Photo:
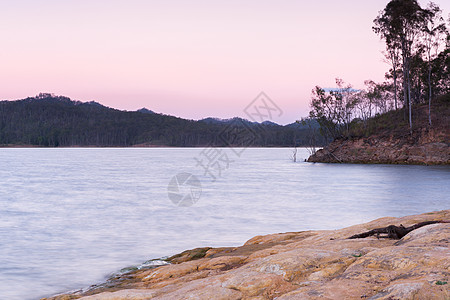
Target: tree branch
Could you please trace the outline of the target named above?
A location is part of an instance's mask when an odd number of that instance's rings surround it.
[[[428,225],[440,223],[450,223],[450,221],[445,221],[439,220],[441,221],[427,221],[418,223],[409,227],[404,227],[401,223],[400,226],[390,225],[386,227],[381,228],[377,228],[369,231],[354,235],[348,238],[349,239],[365,238],[371,236],[376,235],[378,239],[381,234],[387,234],[386,238],[396,239],[400,239],[410,232],[421,227]]]

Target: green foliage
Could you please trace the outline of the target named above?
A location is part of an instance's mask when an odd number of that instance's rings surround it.
[[[417,0],[391,0],[375,19],[373,29],[386,44],[385,56],[391,68],[386,74],[387,82],[377,83],[370,80],[365,81],[366,89],[357,91],[352,90],[350,85],[345,86],[342,80],[336,79],[337,89],[327,92],[316,85],[312,95],[310,117],[317,119],[320,125],[322,135],[333,139],[347,137],[365,137],[382,132],[389,132],[395,134],[412,134],[414,128],[421,128],[447,122],[443,117],[448,111],[448,106],[442,105],[444,101],[438,98],[448,99],[450,91],[450,34],[442,17],[440,8],[435,3],[430,3],[426,9],[421,8]],[[440,103],[432,111],[432,98]],[[428,102],[428,109],[424,109],[423,104]],[[399,86],[403,88],[403,93],[399,93]],[[428,117],[428,122],[424,122],[424,117]]]
[[[432,99],[438,95],[448,93],[450,84],[448,57],[449,51],[449,44],[444,42],[449,35],[445,22],[441,15],[442,11],[436,4],[430,2],[426,8],[422,8],[416,0],[391,0],[375,19],[373,29],[386,44],[387,57],[393,69],[388,72],[388,76],[394,79],[396,91],[398,77],[397,70],[402,69],[401,82],[403,89],[403,96],[404,106],[408,107],[410,132],[413,126],[412,105],[428,101],[430,107]],[[432,124],[431,112],[429,108],[429,124]],[[398,94],[395,90],[395,100]]]
[[[312,92],[312,98],[310,104],[311,110],[309,114],[310,119],[316,119],[320,125],[320,131],[322,135],[328,138],[335,139],[343,136],[348,135],[349,125],[353,117],[355,108],[358,100],[355,96],[356,91],[352,89],[351,85],[346,85],[342,79],[336,78],[337,89],[327,92],[319,86],[315,87]]]
[[[49,94],[40,94],[39,96],[17,101],[0,101],[0,145],[31,145],[47,147],[92,146],[106,147],[113,146],[125,147],[137,145],[190,147],[211,145],[216,146],[229,146],[220,137],[221,132],[237,125],[224,122],[211,123],[200,121],[193,121],[146,111],[138,112],[127,112],[106,107],[94,102],[86,103],[72,101],[68,98],[56,96]],[[247,146],[292,146],[295,140],[299,146],[307,145],[309,128],[298,125],[285,126],[262,124],[256,124],[242,120],[239,124],[245,123],[250,130],[243,131],[246,138],[251,141]],[[324,139],[320,137],[318,143],[323,145]]]

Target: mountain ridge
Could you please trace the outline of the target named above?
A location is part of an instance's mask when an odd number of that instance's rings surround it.
[[[84,146],[103,147],[111,146],[126,147],[140,145],[185,147],[208,146],[270,147],[277,146],[285,147],[290,146],[308,146],[310,130],[301,124],[280,125],[270,122],[257,123],[237,117],[229,119],[206,118],[202,120],[189,120],[174,116],[157,113],[146,108],[135,111],[125,111],[105,106],[95,101],[86,102],[76,101],[64,96],[56,96],[45,92],[35,96],[13,101],[8,100],[0,101],[0,145],[58,147]]]

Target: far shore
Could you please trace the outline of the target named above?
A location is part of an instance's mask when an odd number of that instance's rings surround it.
[[[219,148],[227,148],[231,147],[236,148],[285,148],[287,149],[294,148],[294,146],[212,146],[208,145],[188,146],[175,146],[161,145],[157,145],[137,144],[139,145],[123,146],[107,146],[85,145],[81,145],[54,147],[49,146],[31,145],[0,145],[0,148],[40,148],[53,149],[76,148],[182,148],[204,148],[208,147]],[[306,146],[297,146],[297,148],[309,148]],[[321,148],[323,146],[317,146],[317,148]]]

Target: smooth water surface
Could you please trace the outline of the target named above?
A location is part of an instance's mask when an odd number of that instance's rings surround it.
[[[124,267],[139,264],[149,259],[170,255],[192,248],[204,246],[237,246],[256,235],[314,229],[335,229],[386,216],[399,216],[448,209],[450,205],[450,168],[423,166],[315,164],[302,162],[308,155],[307,149],[299,149],[297,164],[291,160],[292,149],[237,149],[240,157],[229,149],[212,150],[196,148],[160,148],[86,149],[72,148],[68,149],[0,149],[0,299],[37,299],[57,293],[86,287],[102,281],[110,274]],[[202,193],[197,203],[190,207],[178,207],[169,200],[167,190],[169,181],[180,172],[192,173],[201,181]],[[215,182],[194,159],[204,160],[207,156],[215,159],[221,166],[216,169],[209,169],[216,178]]]

